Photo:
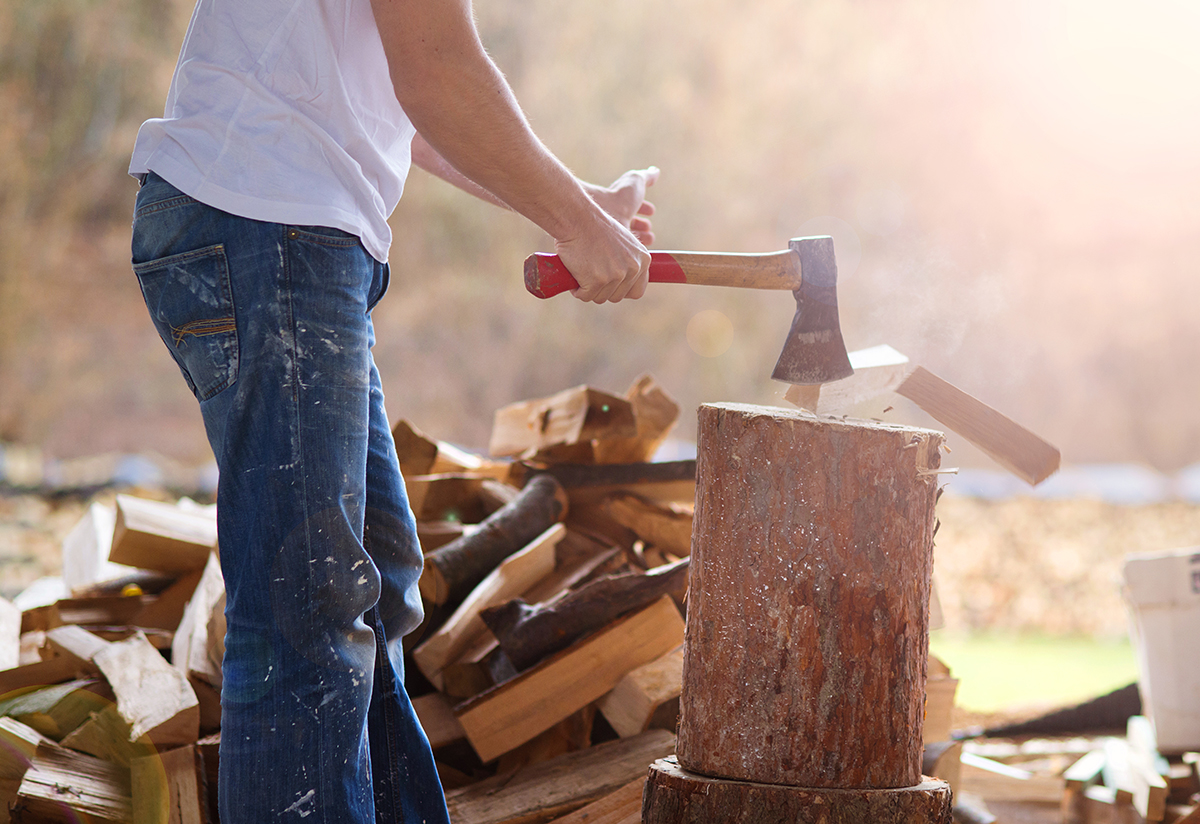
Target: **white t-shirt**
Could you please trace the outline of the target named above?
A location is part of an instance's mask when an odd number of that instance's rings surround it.
[[[139,131],[129,170],[134,176],[153,170],[188,195],[215,208],[252,219],[288,224],[328,226],[356,234],[374,258],[386,263],[392,236],[387,220],[400,198],[411,161],[410,146],[415,130],[396,99],[370,0],[198,0],[171,84],[163,118],[146,121]]]

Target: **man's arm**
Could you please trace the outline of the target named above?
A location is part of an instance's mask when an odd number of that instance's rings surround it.
[[[655,211],[654,205],[646,199],[646,188],[657,180],[659,171],[655,166],[642,170],[630,170],[617,179],[612,185],[605,187],[583,182],[584,189],[596,204],[632,232],[646,246],[652,245],[654,238],[650,217]],[[462,174],[429,145],[421,135],[417,133],[412,142],[412,162],[419,168],[484,201],[504,209],[512,209],[492,193]]]
[[[453,168],[554,237],[557,251],[580,284],[575,297],[600,303],[643,295],[650,255],[634,235],[600,207],[574,175],[541,143],[529,126],[509,86],[480,43],[468,0],[371,0],[397,97],[420,135]]]

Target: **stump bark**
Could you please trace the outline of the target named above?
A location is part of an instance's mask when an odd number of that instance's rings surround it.
[[[928,637],[928,614],[940,432],[867,421],[838,420],[798,411],[722,403],[700,407],[699,453],[678,760],[683,769],[706,776],[807,788],[872,789],[909,788],[921,784],[922,725]]]

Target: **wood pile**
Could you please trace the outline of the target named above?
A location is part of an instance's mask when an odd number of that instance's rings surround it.
[[[420,584],[426,622],[406,640],[406,685],[432,744],[454,824],[640,821],[641,788],[650,763],[674,753],[682,675],[684,612],[695,483],[695,461],[651,462],[681,413],[678,405],[650,377],[642,377],[622,396],[582,386],[497,410],[488,457],[468,453],[400,421],[393,433],[426,561]],[[120,495],[113,510],[94,504],[63,545],[63,566],[70,597],[21,611],[0,602],[0,688],[0,824],[6,821],[214,822],[225,594],[216,553],[215,510],[185,501],[173,504]],[[932,668],[928,731],[948,739],[954,682],[945,668]],[[926,771],[954,772],[961,745],[942,747]]]
[[[1059,738],[993,739],[965,742],[961,758],[958,800],[979,822],[1005,820],[1013,811],[1023,808],[1028,819],[1066,824],[1145,824],[1152,821],[1167,824],[1195,824],[1200,821],[1200,753],[1173,754],[1168,758],[1157,750],[1152,723],[1144,716],[1129,717],[1125,735]]]

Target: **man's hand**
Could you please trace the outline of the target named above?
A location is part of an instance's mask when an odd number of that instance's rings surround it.
[[[617,302],[625,298],[638,299],[644,294],[648,280],[650,254],[632,232],[607,213],[599,213],[597,222],[585,232],[575,237],[556,240],[556,251],[579,285],[571,294],[578,299],[596,303]]]
[[[654,204],[646,199],[646,189],[655,183],[659,175],[659,169],[653,166],[642,170],[631,170],[625,173],[607,188],[585,183],[584,188],[596,203],[621,224],[630,229],[644,246],[653,245],[654,235],[650,218],[655,212]]]

